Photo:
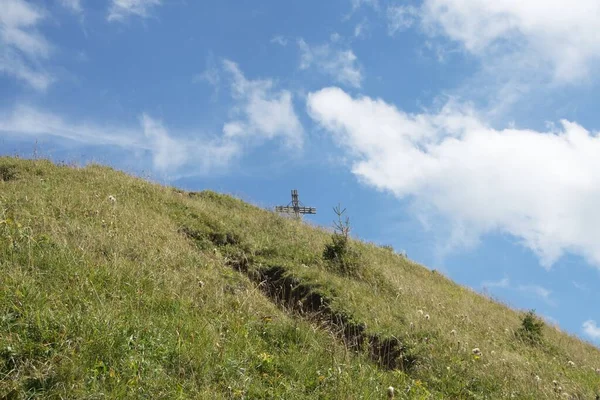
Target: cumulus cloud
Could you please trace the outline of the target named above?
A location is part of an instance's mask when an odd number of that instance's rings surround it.
[[[229,60],[224,60],[223,65],[225,72],[229,75],[231,82],[231,92],[236,104],[233,111],[235,117],[224,125],[223,130],[225,137],[238,139],[269,140],[281,137],[289,147],[301,147],[303,143],[303,128],[294,110],[291,93],[287,90],[278,90],[273,80],[267,79],[250,80],[246,78],[236,63]]]
[[[411,199],[424,220],[437,228],[447,226],[451,232],[449,238],[453,247],[475,245],[481,236],[490,233],[508,233],[520,239],[523,244],[538,255],[542,265],[549,267],[567,252],[581,255],[600,268],[600,210],[597,206],[600,202],[600,137],[575,123],[563,120],[559,128],[543,132],[525,129],[508,128],[499,130],[486,125],[471,107],[449,103],[439,111],[416,114],[406,113],[380,99],[365,97],[354,98],[338,88],[326,88],[309,94],[307,104],[309,115],[347,151],[352,163],[352,171],[360,180],[381,190],[389,191],[398,197]]]
[[[199,173],[226,166],[240,151],[238,144],[215,138],[190,138],[171,134],[162,123],[146,114],[141,114],[139,127],[123,127],[65,120],[61,116],[42,110],[26,106],[17,106],[10,112],[5,112],[0,119],[0,134],[21,137],[51,137],[71,141],[83,145],[116,147],[122,150],[142,154],[147,153],[152,157],[154,168],[164,173],[172,172],[184,166]]]
[[[503,0],[490,1],[486,0],[425,0],[419,10],[423,29],[433,35],[442,35],[460,44],[468,52],[493,65],[498,63],[499,57],[507,60],[503,65],[507,68],[541,71],[548,69],[556,82],[574,82],[589,76],[594,62],[600,57],[600,37],[597,33],[597,22],[600,17],[600,3],[596,0],[579,0],[574,2],[567,0],[531,0],[525,1]],[[406,19],[405,13],[398,13],[397,22],[401,27]]]
[[[163,0],[111,0],[111,2],[107,18],[108,21],[123,21],[132,16],[137,16],[145,19],[151,15],[151,10],[161,4]]]
[[[311,46],[302,39],[297,40],[301,55],[300,69],[305,70],[309,68],[313,68],[327,75],[337,83],[354,87],[359,89],[363,78],[360,66],[356,56],[352,50],[340,48],[339,39],[339,35],[334,34],[329,42],[321,45]]]
[[[46,15],[44,10],[38,6],[26,2],[22,0],[0,0],[0,49],[0,73],[12,76],[38,90],[44,90],[52,83],[53,79],[41,66],[41,61],[48,58],[52,50],[50,43],[37,31],[37,27]]]
[[[594,320],[587,320],[582,325],[584,333],[589,337],[595,340],[600,340],[600,328]]]

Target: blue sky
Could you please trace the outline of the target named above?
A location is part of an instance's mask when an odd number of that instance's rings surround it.
[[[597,113],[600,42],[596,26],[600,16],[598,0],[531,0],[523,3],[511,0],[352,0],[308,1],[61,0],[51,1],[0,0],[0,153],[28,157],[37,154],[54,160],[78,163],[98,162],[190,190],[210,189],[230,193],[263,207],[289,203],[289,189],[298,188],[302,202],[318,208],[319,214],[306,218],[315,224],[330,225],[334,215],[330,208],[340,202],[346,207],[356,237],[406,251],[409,257],[514,307],[534,310],[565,330],[600,345],[600,239],[600,118]]]

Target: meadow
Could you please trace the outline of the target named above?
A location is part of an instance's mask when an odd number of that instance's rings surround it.
[[[398,399],[596,399],[600,392],[600,349],[540,320],[526,310],[516,310],[460,285],[388,248],[356,240],[342,231],[317,227],[212,191],[188,192],[150,182],[101,165],[56,165],[47,160],[0,157],[0,399],[91,399],[136,398],[165,399],[387,399],[391,394]]]

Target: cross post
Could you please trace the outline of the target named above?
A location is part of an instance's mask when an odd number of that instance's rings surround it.
[[[276,206],[275,209],[276,212],[291,214],[292,212],[298,218],[304,214],[316,214],[316,208],[312,207],[306,207],[299,201],[298,196],[298,192],[295,188],[291,192],[292,201],[286,206]]]

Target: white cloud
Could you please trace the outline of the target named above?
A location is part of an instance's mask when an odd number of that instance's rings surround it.
[[[482,282],[482,287],[487,289],[492,288],[499,288],[503,289],[514,290],[536,297],[551,305],[555,304],[551,297],[551,291],[547,289],[542,286],[535,284],[522,284],[515,286],[511,286],[510,279],[506,277],[498,281],[488,281]]]
[[[594,320],[587,320],[582,325],[584,333],[591,338],[595,340],[600,340],[600,328]]]
[[[439,34],[459,43],[469,52],[482,58],[484,62],[494,65],[498,63],[499,58],[504,60],[503,65],[513,71],[524,69],[531,71],[551,71],[552,79],[558,82],[573,82],[589,76],[593,66],[600,56],[600,37],[597,33],[597,22],[600,17],[600,3],[596,0],[530,0],[526,1],[506,0],[424,0],[420,13],[424,29],[431,34]]]
[[[108,21],[122,21],[126,19],[130,16],[137,16],[143,18],[149,17],[152,9],[162,4],[162,0],[111,0],[111,3],[107,17]]]
[[[208,66],[202,73],[198,74],[193,77],[193,82],[195,83],[202,82],[206,82],[211,85],[218,88],[220,81],[220,74],[218,69],[213,66]]]
[[[206,68],[202,73],[198,74],[193,77],[193,82],[196,83],[201,82],[205,82],[209,84],[214,87],[218,91],[220,84],[221,79],[220,74],[219,66],[215,61],[215,56],[210,52],[206,59]]]
[[[577,282],[578,281],[572,281],[573,286],[578,290],[585,293],[589,293],[589,289],[585,284]]]
[[[379,9],[379,0],[351,0],[352,10],[354,11],[363,6],[369,6],[375,9]]]
[[[81,0],[60,0],[60,2],[63,6],[64,7],[68,9],[72,12],[76,14],[80,14],[84,11],[81,5]]]
[[[67,121],[55,114],[25,106],[19,106],[10,112],[4,113],[0,119],[0,134],[16,136],[20,138],[26,136],[38,138],[44,136],[73,141],[81,145],[104,146],[116,147],[125,151],[147,153],[152,156],[154,168],[162,172],[172,172],[184,166],[198,173],[206,172],[215,168],[225,167],[240,151],[239,146],[235,143],[225,140],[210,138],[189,138],[171,135],[160,121],[155,120],[145,113],[140,116],[140,127],[128,128],[82,122]]]
[[[160,171],[173,170],[186,166],[193,169],[192,164],[198,163],[202,171],[208,171],[216,167],[222,167],[227,165],[241,150],[237,143],[226,140],[201,140],[179,139],[171,136],[160,121],[155,120],[145,113],[139,119],[143,129],[144,137],[149,140],[150,145],[150,149],[153,155],[154,165]]]
[[[360,38],[364,38],[367,34],[369,27],[368,21],[364,18],[360,23],[356,24],[354,30],[354,37]]]
[[[331,41],[322,45],[310,46],[303,39],[299,39],[298,43],[301,53],[301,58],[300,69],[307,69],[313,67],[317,70],[329,75],[335,82],[357,88],[359,88],[363,79],[360,67],[356,56],[351,49],[340,49],[335,47],[340,38],[332,35]]]
[[[288,42],[288,39],[281,35],[275,35],[270,41],[271,43],[278,44],[284,47],[287,46]]]
[[[232,96],[236,102],[234,110],[235,118],[224,125],[223,130],[225,136],[229,138],[248,139],[266,139],[283,138],[286,144],[291,147],[301,147],[303,143],[303,128],[294,110],[291,93],[286,90],[277,90],[273,81],[269,79],[261,80],[247,80],[235,62],[225,60],[223,64],[225,71],[230,75]]]
[[[540,315],[539,315],[546,323],[555,327],[556,328],[558,328],[560,326],[559,322],[556,318],[546,315],[542,315],[544,314]]]
[[[563,120],[560,128],[544,132],[512,128],[497,130],[486,125],[470,107],[450,103],[438,111],[415,114],[406,113],[381,100],[367,97],[353,98],[339,88],[326,88],[308,95],[307,108],[310,116],[327,131],[347,151],[352,163],[352,172],[362,181],[379,189],[391,192],[398,197],[411,199],[420,216],[437,230],[449,226],[449,241],[453,247],[475,245],[481,236],[490,233],[508,233],[520,239],[523,245],[535,252],[544,266],[549,267],[567,251],[581,255],[600,268],[600,207],[600,156],[600,137],[575,123]]]
[[[36,27],[45,17],[45,10],[21,0],[0,0],[0,46],[0,72],[14,77],[25,82],[37,90],[44,90],[52,83],[53,79],[40,65],[42,59],[48,58],[52,50],[51,46],[44,37],[37,32]]]
[[[508,288],[510,287],[510,283],[509,279],[505,277],[505,278],[502,279],[498,281],[486,281],[482,283],[482,286],[488,288]]]
[[[145,112],[139,116],[139,126],[127,127],[72,120],[44,110],[22,105],[9,110],[0,111],[0,135],[22,138],[39,138],[46,137],[74,142],[79,145],[96,146],[108,146],[132,153],[151,156],[153,166],[157,171],[170,174],[183,172],[187,176],[202,174],[226,167],[246,150],[260,144],[266,140],[283,139],[286,145],[296,148],[301,147],[303,142],[303,128],[293,109],[291,93],[285,90],[276,90],[273,80],[247,80],[236,64],[226,60],[223,65],[227,73],[231,75],[231,87],[234,104],[233,114],[235,118],[224,124],[222,133],[216,136],[194,133],[173,133],[159,120],[153,118]]]
[[[539,285],[521,285],[517,287],[519,291],[532,295],[550,304],[554,304],[550,297],[551,291]]]
[[[388,32],[390,35],[394,35],[395,33],[400,32],[410,28],[418,19],[419,11],[416,7],[412,6],[390,6],[387,8]]]

